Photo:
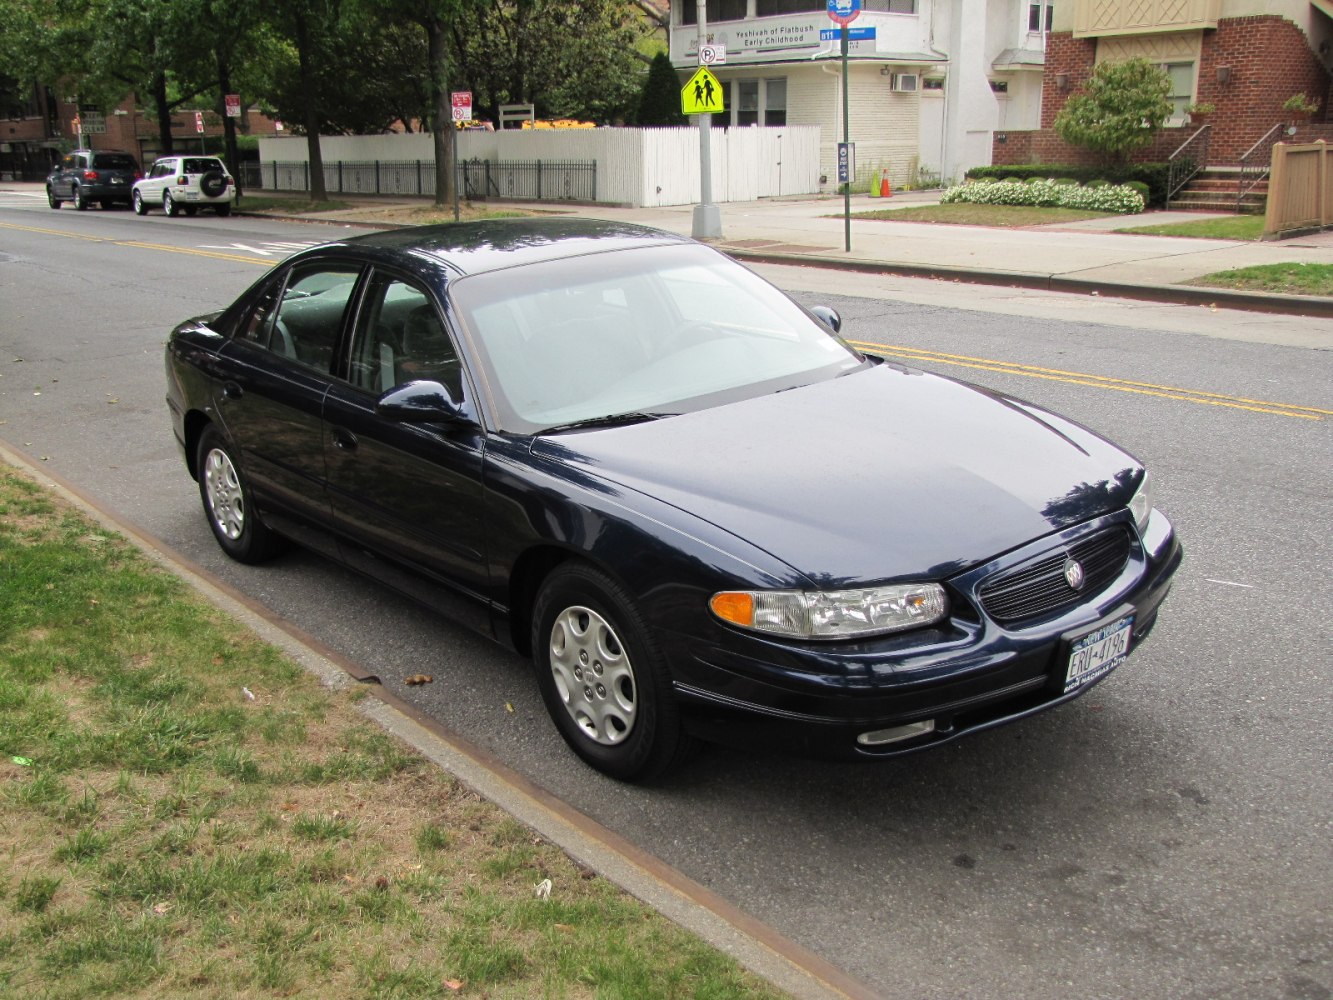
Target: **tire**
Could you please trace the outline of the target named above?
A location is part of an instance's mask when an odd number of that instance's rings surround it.
[[[63,201],[55,196],[53,188],[48,185],[47,190],[48,203],[51,208],[57,210],[61,208]]]
[[[169,191],[163,193],[163,209],[165,214],[169,217],[176,217],[180,211],[179,207],[171,195]]]
[[[258,563],[273,557],[285,547],[284,541],[268,529],[259,516],[253,503],[250,487],[234,456],[233,448],[214,427],[210,426],[201,435],[196,454],[196,464],[200,494],[208,524],[223,551],[233,559],[243,563]]]
[[[230,215],[233,207],[228,203],[220,203],[215,206],[216,215],[220,217],[226,217]]]
[[[84,211],[89,207],[89,203],[84,194],[82,188],[76,186],[73,190],[73,202],[76,209],[80,211]]]
[[[645,782],[664,776],[683,761],[694,742],[683,731],[662,656],[629,596],[604,573],[583,563],[568,563],[556,569],[542,586],[534,607],[532,645],[542,698],[560,734],[577,755],[595,769],[620,780]]]
[[[141,191],[135,190],[132,195],[132,206],[134,211],[137,215],[144,216],[148,214],[149,208],[148,204],[143,197]]]
[[[184,212],[187,217],[195,217],[198,211],[197,206],[188,205],[184,207]]]
[[[214,198],[218,197],[225,192],[227,184],[226,179],[223,174],[217,171],[211,171],[204,174],[200,180],[200,188],[205,197]]]

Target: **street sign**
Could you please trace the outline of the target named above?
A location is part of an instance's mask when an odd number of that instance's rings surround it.
[[[682,113],[689,115],[719,113],[725,111],[722,85],[706,66],[701,66],[692,76],[681,91],[681,101]]]
[[[827,9],[829,17],[835,22],[841,25],[846,25],[857,18],[861,12],[861,0],[828,0]]]
[[[848,184],[854,181],[855,175],[855,142],[838,142],[837,147],[837,180],[839,184]]]
[[[240,98],[239,94],[229,94],[224,96],[225,111],[227,117],[240,117],[241,113]]]
[[[453,121],[467,121],[472,119],[472,92],[451,92],[452,117]]]
[[[197,133],[202,134],[205,130],[203,116],[202,112],[196,111],[195,114],[195,127]]]
[[[877,29],[872,26],[860,28],[848,28],[848,35],[849,41],[875,40],[877,36]],[[828,41],[840,39],[842,28],[831,28],[829,29],[820,29],[819,36],[821,41]]]
[[[726,46],[722,44],[706,44],[699,47],[698,53],[699,63],[704,66],[726,64]]]

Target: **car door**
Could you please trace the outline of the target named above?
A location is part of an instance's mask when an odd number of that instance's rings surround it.
[[[345,561],[433,605],[447,604],[449,613],[486,632],[490,625],[484,598],[486,575],[481,481],[485,437],[477,423],[398,423],[378,415],[375,404],[384,391],[409,381],[427,379],[443,383],[456,400],[465,400],[468,391],[457,352],[434,300],[418,282],[379,269],[367,279],[342,379],[332,382],[324,402],[326,462],[329,500]]]
[[[327,533],[329,511],[325,491],[325,455],[322,402],[329,386],[335,353],[362,270],[360,266],[338,261],[296,265],[264,289],[219,357],[217,410],[225,431],[238,450],[258,503],[271,527],[319,550],[332,548]]]
[[[67,199],[72,198],[73,184],[73,178],[82,172],[81,162],[79,153],[69,153],[62,158],[58,172],[52,183],[52,187],[57,197]]]

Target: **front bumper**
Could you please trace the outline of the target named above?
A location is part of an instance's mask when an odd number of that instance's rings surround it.
[[[1077,606],[1042,620],[1007,629],[979,612],[970,595],[996,564],[976,568],[948,582],[955,599],[952,619],[931,628],[857,644],[794,643],[727,629],[723,641],[660,637],[674,668],[674,684],[688,730],[710,741],[784,749],[808,755],[871,759],[911,752],[1020,719],[1074,699],[1101,681],[1107,674],[1066,692],[1065,679],[1071,638],[1133,613],[1131,655],[1152,629],[1184,553],[1166,517],[1155,511],[1146,531],[1135,543],[1128,564],[1115,581]],[[1053,542],[1048,538],[998,560],[1016,562]],[[1123,518],[1118,514],[1062,534],[1092,533]]]

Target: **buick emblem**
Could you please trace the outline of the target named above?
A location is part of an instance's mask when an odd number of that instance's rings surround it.
[[[1081,564],[1070,556],[1064,564],[1063,571],[1064,577],[1069,586],[1076,591],[1081,590],[1085,582],[1085,571]]]

